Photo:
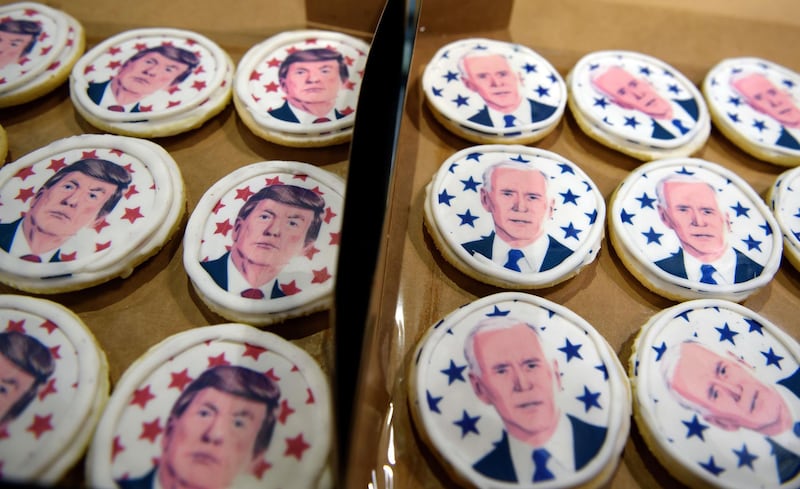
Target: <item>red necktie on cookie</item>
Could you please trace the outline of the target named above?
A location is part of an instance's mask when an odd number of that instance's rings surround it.
[[[20,257],[23,260],[30,262],[36,263],[40,263],[42,262],[42,258],[37,255],[31,254],[27,254]]]
[[[264,294],[262,290],[255,288],[250,288],[245,290],[241,294],[241,296],[246,298],[253,299],[264,299]]]

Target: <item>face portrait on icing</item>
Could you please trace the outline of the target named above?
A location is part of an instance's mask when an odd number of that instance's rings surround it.
[[[521,81],[518,74],[514,71],[506,58],[499,54],[481,54],[471,53],[464,56],[460,61],[461,74],[463,84],[470,90],[480,95],[488,107],[503,113],[510,113],[518,108],[522,100],[520,89]]]
[[[51,376],[55,369],[55,361],[49,349],[34,337],[17,332],[0,333],[0,429],[4,428],[9,422],[18,417],[35,398],[39,387]]]
[[[279,70],[279,82],[289,104],[293,107],[316,116],[325,116],[334,110],[339,92],[348,78],[348,69],[344,62],[342,55],[330,49],[321,49],[295,51],[284,60]]]
[[[484,184],[480,192],[481,202],[485,210],[491,214],[497,235],[514,248],[522,248],[534,242],[543,234],[544,223],[550,218],[553,208],[553,199],[548,197],[546,176],[538,170],[525,165],[508,162],[495,165],[489,168],[484,175]]]
[[[560,411],[556,403],[554,391],[556,383],[554,367],[545,355],[537,333],[526,323],[509,320],[479,323],[467,339],[467,357],[470,368],[469,378],[475,394],[482,401],[493,406],[510,434],[521,441],[535,446],[542,445],[552,434],[555,429]]]
[[[11,19],[0,22],[0,70],[8,65],[19,63],[25,55],[31,52],[41,32],[41,27],[38,23],[22,20],[13,20]]]
[[[199,63],[199,59],[194,54],[186,50],[169,45],[163,45],[143,50],[133,55],[122,65],[117,73],[111,80],[110,89],[117,103],[123,105],[133,104],[150,95],[183,81]]]
[[[751,73],[746,75],[736,76],[731,79],[731,84],[735,91],[740,94],[748,105],[757,111],[773,118],[783,125],[792,128],[800,128],[800,109],[787,91],[776,86],[765,76],[759,73]]]
[[[684,251],[704,262],[711,262],[720,257],[728,248],[727,236],[730,230],[728,215],[719,208],[714,189],[705,182],[675,179],[661,181],[657,192],[659,199],[658,211],[662,222],[676,233]]]
[[[616,66],[609,66],[608,68],[593,76],[590,81],[594,87],[609,98],[613,103],[623,108],[636,110],[656,119],[668,119],[672,117],[672,108],[670,102],[661,96],[657,90],[645,78],[636,78],[622,67]]]
[[[775,388],[761,381],[752,367],[731,354],[723,354],[717,353],[698,343],[692,342],[685,342],[674,347],[678,350],[667,374],[667,383],[670,390],[686,405],[702,414],[705,420],[725,430],[735,430],[741,428],[757,431],[766,435],[773,435],[783,432],[793,424],[787,404]]]

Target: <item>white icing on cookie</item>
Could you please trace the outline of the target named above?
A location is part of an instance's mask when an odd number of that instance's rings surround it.
[[[715,124],[738,146],[751,154],[767,161],[790,166],[800,165],[800,74],[778,64],[760,58],[744,57],[723,60],[709,71],[703,83],[703,90]]]
[[[154,471],[157,478],[160,465],[170,465],[184,477],[196,476],[220,487],[306,488],[315,487],[327,465],[332,442],[330,393],[326,378],[316,361],[302,349],[274,334],[241,324],[222,324],[196,328],[172,336],[155,345],[129,367],[118,381],[98,426],[86,459],[87,480],[92,487],[130,487],[136,480]],[[181,394],[190,392],[198,379],[208,382],[190,402],[185,412],[170,422],[170,412]],[[263,414],[266,410],[274,416],[274,427],[265,449],[256,450],[255,432],[261,431]],[[192,464],[172,456],[165,445],[168,441],[170,447],[192,448],[196,455]],[[240,408],[235,412],[236,428],[231,422],[221,396]],[[196,417],[197,399],[206,399],[207,415]],[[238,463],[238,475],[228,471]],[[242,441],[242,446],[231,445],[236,438]],[[233,482],[221,480],[228,472]],[[275,405],[265,409],[267,399]]]
[[[197,204],[188,222],[184,239],[184,266],[195,288],[210,308],[229,319],[260,325],[268,324],[329,307],[335,280],[343,207],[344,181],[335,174],[306,163],[279,161],[267,161],[247,165],[225,176],[209,188]],[[240,210],[251,206],[253,211],[239,221]],[[318,220],[319,227],[315,237],[313,222]],[[259,299],[251,294],[261,292]]]
[[[83,454],[109,393],[108,365],[105,356],[90,331],[78,316],[59,304],[46,300],[14,295],[0,295],[0,360],[3,364],[4,399],[21,394],[26,377],[41,376],[36,394],[18,415],[0,425],[0,462],[3,479],[47,485],[56,484]],[[1,418],[8,413],[9,404],[4,401]]]
[[[84,54],[73,67],[70,86],[71,96],[77,109],[92,123],[99,121],[103,128],[123,134],[140,135],[169,135],[190,129],[219,112],[229,100],[234,67],[229,55],[210,39],[191,31],[161,28],[146,28],[126,31],[107,39]]]
[[[83,27],[78,21],[66,13],[38,3],[30,2],[19,2],[0,7],[0,36],[6,37],[5,42],[18,46],[20,51],[4,50],[0,68],[0,108],[25,102],[41,94],[64,80],[72,66],[84,50],[85,44]],[[17,45],[20,40],[25,42]],[[28,34],[20,32],[32,32]]]
[[[236,70],[234,91],[237,110],[246,113],[244,120],[253,124],[256,132],[295,142],[314,140],[318,143],[351,134],[369,46],[364,41],[341,33],[319,30],[299,30],[284,32],[273,36],[250,48],[241,59]]]
[[[467,482],[474,487],[597,487],[603,485],[613,473],[629,432],[631,407],[630,388],[622,366],[607,341],[587,322],[568,309],[536,296],[514,292],[504,292],[482,298],[459,308],[431,327],[418,345],[412,366],[409,398],[415,424],[430,445],[461,482]],[[534,480],[538,471],[531,458],[534,448],[544,448],[551,453],[547,466],[554,480]]]
[[[704,99],[693,83],[677,70],[660,60],[644,54],[626,51],[598,51],[587,55],[580,59],[569,73],[567,81],[570,93],[570,108],[587,124],[593,135],[603,142],[624,152],[629,148],[636,152],[649,154],[650,158],[689,155],[704,144],[710,132],[710,118]]]
[[[470,38],[451,43],[439,49],[425,68],[422,79],[422,84],[426,99],[438,114],[456,126],[461,134],[471,139],[492,137],[500,139],[505,138],[532,137],[549,132],[562,118],[567,99],[566,85],[557,70],[538,53],[523,45],[488,39]],[[505,116],[514,116],[509,123]]]
[[[502,284],[511,288],[546,287],[565,280],[593,261],[599,250],[604,233],[605,203],[602,195],[589,177],[574,163],[550,151],[518,145],[480,145],[467,148],[454,154],[443,163],[426,190],[425,212],[426,222],[444,256],[465,273],[483,281]],[[523,251],[517,263],[519,270],[506,267],[509,254],[514,249]],[[488,190],[485,171],[499,165],[492,175],[501,183]]]
[[[111,135],[81,135],[58,140],[0,168],[0,280],[15,287],[44,293],[80,289],[118,276],[127,277],[135,266],[158,250],[174,231],[185,210],[185,197],[182,178],[176,163],[163,148],[147,140]],[[34,254],[39,262],[31,261]]]
[[[715,163],[695,158],[675,158],[646,163],[635,170],[619,185],[612,197],[609,219],[612,243],[628,269],[651,290],[667,297],[684,299],[703,298],[717,298],[739,301],[769,283],[778,269],[783,248],[777,222],[758,194],[739,176]],[[672,180],[663,191],[659,191],[659,181]],[[703,274],[711,272],[713,283]],[[713,265],[716,271],[709,269],[702,265]]]
[[[797,487],[800,470],[799,379],[800,345],[770,321],[745,307],[727,301],[706,299],[685,302],[654,315],[643,327],[636,340],[630,366],[635,396],[634,407],[636,418],[651,449],[676,477],[693,487],[754,488]]]
[[[767,196],[767,201],[774,215],[783,236],[784,253],[787,258],[796,268],[800,269],[800,168],[795,168],[784,172],[777,177]]]

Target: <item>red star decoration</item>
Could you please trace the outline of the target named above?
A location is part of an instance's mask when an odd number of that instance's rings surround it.
[[[267,93],[271,92],[277,92],[280,86],[272,80],[271,82],[263,86]]]
[[[136,220],[144,217],[140,211],[140,206],[135,208],[126,208],[124,215],[120,218],[124,220],[128,220],[132,225]]]
[[[169,388],[175,387],[179,391],[183,391],[186,385],[190,383],[193,379],[188,375],[188,369],[184,369],[183,371],[177,373],[171,372],[171,381],[168,387]]]
[[[130,186],[127,190],[124,195],[125,199],[129,199],[134,195],[138,194],[139,192],[137,188],[136,190],[136,186],[135,184]]]
[[[139,439],[146,439],[150,441],[150,443],[155,443],[156,438],[163,432],[163,430],[160,425],[160,420],[157,418],[151,422],[142,422],[142,431],[140,435],[139,434]]]
[[[169,101],[168,104],[167,108],[170,108],[175,107],[181,104],[181,102],[179,101]]]
[[[313,246],[309,248],[308,248],[304,254],[309,260],[313,260],[315,254],[319,252],[321,250]]]
[[[118,149],[113,149],[109,150],[110,153],[120,157],[125,153],[122,150]]]
[[[256,70],[253,70],[250,75],[249,77],[249,81],[259,81],[261,76],[261,73]]]
[[[280,179],[280,177],[276,176],[277,177],[270,178],[266,178],[266,184],[267,186],[274,185],[282,184],[283,183]]]
[[[24,8],[24,15],[28,17],[32,17],[38,14],[38,10],[30,8],[26,8],[25,10]]]
[[[255,96],[252,92],[250,95],[254,102],[258,103],[260,101],[260,97]],[[268,109],[271,110],[272,110],[272,108]]]
[[[61,359],[59,351],[60,349],[60,345],[56,345],[50,348],[51,356],[55,359]]]
[[[243,201],[246,201],[255,193],[251,191],[249,187],[245,187],[245,188],[236,189],[236,199],[239,199]]]
[[[102,220],[97,222],[93,227],[93,228],[98,234],[106,227],[110,225],[104,217]]]
[[[224,352],[214,357],[208,357],[208,367],[221,366],[230,365],[230,362],[225,359],[225,354]]]
[[[125,448],[121,443],[119,437],[120,436],[115,436],[113,441],[112,450],[112,462],[114,461],[117,455],[125,450]]]
[[[73,261],[76,259],[77,255],[77,251],[70,253],[62,253],[59,255],[62,262],[66,262]]]
[[[283,291],[285,295],[289,296],[294,295],[303,291],[297,287],[295,279],[286,284],[280,284],[280,289]]]
[[[330,238],[329,245],[338,245],[340,241],[340,239],[341,233],[332,233],[334,232],[330,233]]]
[[[318,38],[309,38],[305,40],[306,45],[307,44],[316,44],[318,40],[316,39]]]
[[[27,188],[20,188],[19,192],[15,199],[23,202],[27,202],[34,194],[35,193],[33,187],[29,187]]]
[[[148,46],[144,43],[138,43],[135,45],[135,49],[138,51],[140,51],[146,49]],[[169,44],[171,43],[162,43],[162,45]]]
[[[113,56],[118,54],[121,52],[121,48],[114,46],[113,46],[109,48],[108,53]]]
[[[49,165],[48,165],[47,169],[51,170],[55,173],[67,165],[66,164],[64,157],[60,159],[55,159],[51,160]]]
[[[293,179],[301,180],[302,181],[306,181],[306,180],[308,176],[307,174],[297,174],[293,176]]]
[[[299,50],[299,49],[295,47],[291,47],[286,50],[288,54],[291,54]]]
[[[344,115],[348,115],[354,112],[354,109],[348,106],[340,111]]]
[[[311,189],[314,193],[321,196],[325,194],[324,193],[318,186],[316,186],[312,189]]]
[[[20,58],[19,57],[18,64],[19,64],[23,66],[29,62],[30,62],[31,58],[27,56],[25,56]]]
[[[233,227],[228,218],[225,221],[216,223],[216,228],[214,234],[219,234],[226,237]]]
[[[313,276],[312,283],[324,283],[333,276],[327,271],[327,266],[321,270],[313,270]]]
[[[42,436],[45,432],[54,430],[51,424],[52,413],[45,416],[34,415],[34,419],[31,424],[26,430],[32,433],[37,440]]]
[[[265,374],[265,376],[275,382],[280,382],[280,377],[274,372],[274,368],[270,368]]]
[[[45,329],[46,331],[47,329],[48,334],[52,334],[58,327],[57,324],[52,321],[48,319],[43,322],[40,326],[40,327]]]
[[[327,207],[325,210],[324,223],[329,224],[333,218],[337,216],[337,214],[333,212],[331,208]]]
[[[294,456],[297,460],[301,460],[303,453],[311,446],[303,439],[303,435],[301,432],[297,437],[291,438],[286,438],[286,442],[287,446],[285,451],[284,456]]]
[[[273,58],[267,61],[267,66],[270,67],[279,67],[281,63],[281,61],[280,60],[276,58]]]
[[[151,112],[152,110],[152,105],[140,105],[140,112]]]
[[[14,177],[19,178],[24,181],[26,178],[35,174],[32,167],[24,167],[15,174]]]
[[[0,440],[9,438],[9,436],[6,425],[5,427],[4,425],[1,429],[0,427]]]
[[[55,379],[50,379],[45,385],[43,389],[39,392],[38,397],[40,401],[45,399],[48,395],[57,393],[57,389],[55,387]]]
[[[97,243],[95,244],[96,252],[98,252],[106,249],[110,247],[111,245],[111,241],[107,241],[109,242],[101,243]]]
[[[198,92],[204,90],[207,86],[205,81],[197,80],[192,84],[192,88],[196,89]]]
[[[259,480],[263,478],[264,473],[272,467],[272,464],[271,464],[265,460],[261,459],[256,464],[253,468],[253,473]]]
[[[134,393],[130,403],[132,405],[139,405],[142,409],[146,409],[146,406],[149,401],[156,397],[150,392],[150,385],[148,385],[143,388],[137,389]]]
[[[94,65],[88,65],[84,70],[84,75],[94,71],[95,69]]]
[[[245,357],[251,357],[257,361],[260,355],[268,351],[265,348],[245,343],[245,351],[243,355]]]
[[[280,411],[278,414],[278,421],[284,426],[288,417],[296,411],[288,405],[288,400],[282,399],[280,407]]]
[[[111,60],[106,66],[107,69],[111,70],[115,70],[119,68],[121,66],[121,62],[117,60]]]
[[[48,71],[52,71],[57,69],[61,64],[60,61],[56,61],[56,62],[51,63],[47,68]]]
[[[349,56],[344,56],[344,60],[347,65],[349,66],[353,66],[354,62],[354,58],[353,58]]]
[[[93,158],[95,159],[98,158],[96,150],[93,150],[89,151],[83,151],[82,154],[82,159]]]
[[[26,333],[24,326],[25,320],[15,321],[9,320],[6,331],[13,332]]]
[[[313,404],[315,403],[315,399],[313,393],[313,392],[309,387],[307,390],[308,396],[306,402],[306,404]]]
[[[226,206],[221,202],[223,201],[218,201],[215,205],[212,211],[213,214],[217,214],[219,211],[220,210]]]

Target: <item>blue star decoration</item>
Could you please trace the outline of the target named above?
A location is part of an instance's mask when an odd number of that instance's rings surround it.
[[[460,225],[468,225],[474,228],[474,221],[480,217],[472,215],[469,209],[467,209],[466,213],[462,214],[456,214],[461,220]]]
[[[748,251],[753,249],[757,249],[758,251],[762,251],[761,250],[760,246],[762,241],[756,240],[750,235],[748,235],[747,239],[742,239],[742,242],[746,244],[748,248]]]
[[[731,209],[736,213],[736,217],[745,216],[745,217],[749,217],[748,213],[750,209],[751,208],[744,207],[739,201],[735,206],[731,206]]]
[[[596,369],[603,373],[603,378],[606,382],[608,379],[608,372],[607,368],[605,364],[602,364],[594,367]]]
[[[596,98],[595,97],[593,106],[597,106],[604,109],[605,108],[609,105],[609,103],[605,97],[599,97],[601,98]]]
[[[506,316],[510,313],[510,309],[505,311],[501,310],[495,304],[493,311],[489,313],[486,314],[487,317],[502,317]]]
[[[563,197],[563,202],[564,204],[571,203],[577,205],[577,199],[581,196],[572,193],[571,189],[567,189],[567,191],[559,194]]]
[[[461,428],[461,437],[464,438],[468,433],[472,432],[478,435],[480,434],[477,428],[477,422],[480,418],[480,416],[470,417],[466,410],[463,410],[462,418],[453,422],[453,423]]]
[[[584,403],[585,411],[587,413],[592,407],[596,407],[599,409],[603,409],[599,403],[598,399],[601,393],[597,392],[593,393],[584,385],[584,392],[582,396],[575,398]]]
[[[714,328],[720,333],[719,342],[728,341],[732,344],[735,345],[734,337],[739,334],[739,333],[730,329],[727,322],[725,322],[722,328]]]
[[[687,439],[693,436],[697,436],[699,438],[704,441],[703,431],[710,427],[699,422],[696,413],[691,421],[681,421],[688,429],[686,436]]]
[[[624,208],[620,213],[620,218],[622,222],[622,223],[634,225],[632,220],[635,215],[634,213],[628,213]]]
[[[435,87],[431,87],[432,92],[435,97],[441,97],[442,95],[443,89]]]
[[[455,196],[449,195],[446,190],[443,190],[438,196],[438,203],[447,205],[449,208],[450,204],[450,200],[454,198],[455,198]]]
[[[579,233],[583,231],[574,227],[571,221],[567,227],[561,227],[565,234],[564,239],[572,237],[579,241]]]
[[[465,191],[470,190],[477,192],[477,188],[480,183],[481,182],[476,181],[471,175],[468,180],[461,180],[461,182],[464,186],[463,190]]]
[[[455,99],[451,101],[456,104],[456,107],[459,107],[463,105],[468,105],[468,103],[469,97],[461,96],[463,95],[458,94]]]
[[[448,71],[447,73],[443,75],[443,76],[448,83],[452,81],[457,81],[458,79],[458,73],[452,71]]]
[[[565,339],[566,345],[558,349],[566,354],[566,361],[569,362],[573,358],[583,359],[578,350],[583,346],[580,344],[572,344],[568,338]]]
[[[777,355],[771,346],[768,352],[761,352],[761,354],[765,356],[766,362],[765,366],[774,365],[780,370],[782,370],[781,365],[780,367],[780,362],[784,357]]]
[[[654,243],[660,245],[660,237],[663,236],[663,233],[656,233],[651,225],[649,231],[641,233],[647,238],[647,244]]]
[[[633,115],[632,117],[625,117],[624,127],[625,126],[629,126],[633,128],[633,129],[637,128],[635,127],[640,124]]]
[[[743,445],[741,450],[732,450],[738,458],[738,463],[737,467],[746,466],[753,470],[752,462],[759,457],[752,454],[747,450],[746,444]]]
[[[480,152],[474,152],[469,154],[464,158],[467,160],[473,160],[478,163],[480,162],[480,157],[484,154]]]
[[[559,166],[561,170],[561,174],[569,173],[571,174],[575,174],[574,170],[571,165],[565,163],[561,163],[557,166]]]
[[[589,213],[584,213],[589,219],[589,223],[590,225],[595,223],[598,216],[598,212],[596,209]]]
[[[662,341],[662,343],[659,347],[654,346],[650,347],[656,352],[656,357],[655,361],[657,362],[661,360],[662,355],[666,352],[667,348],[665,342]]]
[[[636,200],[640,201],[640,208],[649,208],[654,209],[653,203],[655,202],[655,199],[649,197],[646,192],[644,193],[643,193],[641,197],[637,197]]]
[[[708,462],[702,463],[704,462],[699,462],[699,465],[706,470],[716,476],[725,471],[725,469],[716,465],[714,461],[714,457],[712,455]]]
[[[458,380],[459,381],[466,382],[463,376],[463,372],[466,368],[467,365],[457,366],[451,358],[450,363],[448,368],[440,371],[442,373],[448,376],[448,385],[450,385],[454,382]]]
[[[427,402],[429,410],[436,413],[441,414],[441,412],[438,406],[439,402],[444,398],[442,396],[436,397],[432,396],[431,392],[426,390],[426,394]]]

